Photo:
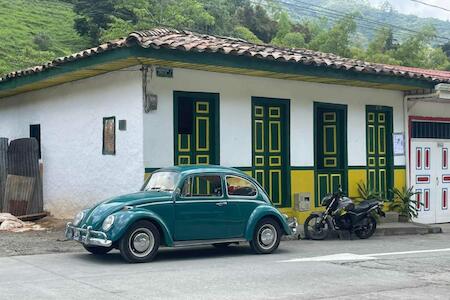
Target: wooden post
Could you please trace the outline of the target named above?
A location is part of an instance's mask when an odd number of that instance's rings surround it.
[[[5,189],[7,177],[7,157],[8,143],[8,139],[6,138],[0,138],[0,211],[1,213],[4,205],[4,203]]]

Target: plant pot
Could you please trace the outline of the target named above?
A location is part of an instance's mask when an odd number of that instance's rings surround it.
[[[400,215],[398,217],[398,221],[404,223],[405,223],[409,222],[409,218],[408,216]]]

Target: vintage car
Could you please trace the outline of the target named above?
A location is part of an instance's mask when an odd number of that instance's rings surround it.
[[[94,254],[105,254],[114,248],[118,248],[123,258],[129,262],[147,262],[154,258],[160,245],[171,247],[211,244],[217,247],[226,247],[231,244],[248,241],[254,251],[259,254],[269,254],[277,249],[282,235],[289,235],[295,233],[297,222],[295,218],[288,219],[286,215],[281,214],[272,204],[267,194],[258,182],[244,173],[236,169],[214,166],[184,166],[165,168],[154,172],[145,182],[140,192],[121,196],[104,201],[89,209],[81,211],[66,228],[66,238],[81,242],[86,250]]]

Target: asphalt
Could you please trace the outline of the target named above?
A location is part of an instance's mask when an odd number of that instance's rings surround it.
[[[298,240],[282,242],[278,251],[270,255],[254,255],[246,245],[232,247],[226,250],[219,250],[209,246],[183,249],[162,249],[154,262],[145,264],[125,264],[116,251],[100,258],[83,252],[70,253],[4,257],[0,258],[0,299],[78,299],[82,298],[107,299],[315,299],[443,299],[450,298],[450,234],[444,230],[442,234],[391,236],[375,236],[368,240],[336,240],[316,241]]]

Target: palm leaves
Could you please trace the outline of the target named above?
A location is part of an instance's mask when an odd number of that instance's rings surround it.
[[[419,193],[413,191],[413,187],[408,188],[404,187],[400,190],[400,189],[394,187],[391,191],[392,191],[394,195],[394,199],[389,205],[390,210],[398,212],[402,216],[406,217],[410,220],[417,217],[418,215],[417,205],[418,201],[411,198]]]

